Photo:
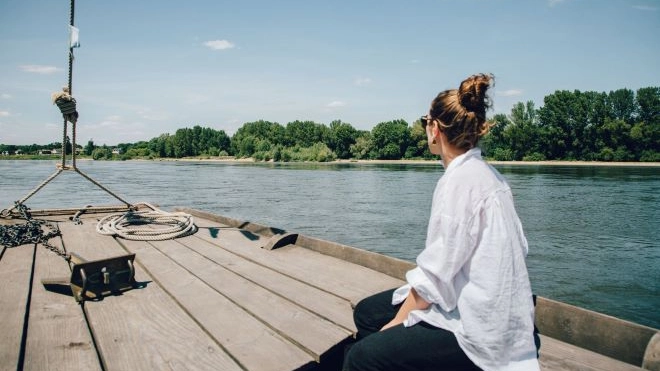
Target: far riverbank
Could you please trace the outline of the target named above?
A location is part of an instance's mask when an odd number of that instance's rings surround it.
[[[611,162],[589,161],[563,161],[559,160],[541,161],[503,161],[487,160],[487,162],[493,165],[536,166],[599,166],[622,167],[660,167],[660,162]],[[111,160],[93,160],[89,157],[77,157],[76,161],[176,161],[195,161],[212,162],[235,163],[274,163],[274,161],[257,161],[252,158],[236,158],[232,156],[213,157],[207,156],[202,156],[198,157],[170,158],[136,158],[128,160],[115,159]],[[438,164],[440,160],[409,159],[395,160],[366,160],[342,159],[325,162],[278,162],[282,164],[311,163],[321,165],[325,164],[329,165],[336,164],[398,164],[413,165],[417,164],[421,165]],[[61,157],[49,156],[0,156],[0,160],[46,160],[61,161]],[[71,162],[71,157],[68,157],[67,162]]]
[[[493,165],[509,165],[532,166],[611,166],[644,167],[660,167],[660,162],[609,162],[587,161],[501,161],[487,160],[487,162]],[[413,165],[418,164],[422,165],[437,164],[441,161],[439,160],[354,160],[337,160],[326,162],[288,162],[289,164],[302,163],[326,164],[330,165],[335,164],[400,164]],[[269,163],[248,158],[239,159],[228,157],[216,158],[210,157],[199,157],[195,158],[164,158],[154,159],[154,161],[199,161],[245,163]],[[272,160],[268,162],[274,163]]]

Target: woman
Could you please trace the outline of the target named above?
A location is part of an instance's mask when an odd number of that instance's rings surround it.
[[[354,317],[358,331],[357,340],[346,353],[344,371],[379,370],[460,370],[473,369],[496,370],[539,370],[534,332],[534,306],[525,260],[528,248],[521,224],[515,210],[511,190],[503,177],[482,159],[477,141],[490,130],[485,116],[490,104],[485,94],[493,81],[493,75],[479,74],[468,78],[456,89],[443,91],[433,100],[429,113],[420,119],[427,135],[430,152],[441,157],[445,172],[439,180],[434,192],[425,248],[417,258],[417,267],[406,274],[407,285],[365,299],[356,305]]]

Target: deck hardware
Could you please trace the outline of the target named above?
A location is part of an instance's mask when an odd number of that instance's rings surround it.
[[[106,286],[107,285],[110,283],[110,276],[109,272],[108,272],[106,267],[103,267],[101,271],[101,272],[103,276],[103,282]]]
[[[98,299],[105,295],[125,291],[129,289],[139,287],[135,280],[135,271],[133,263],[136,254],[131,254],[91,261],[88,261],[76,254],[72,252],[70,260],[73,265],[70,278],[58,278],[42,279],[41,282],[47,290],[69,295],[73,295],[77,302],[81,302],[91,299]]]
[[[126,255],[92,261],[83,262],[74,264],[72,271],[70,283],[75,299],[79,302],[90,299],[95,299],[109,293],[120,292],[135,287],[136,284],[134,276],[135,272],[133,264],[135,253]]]

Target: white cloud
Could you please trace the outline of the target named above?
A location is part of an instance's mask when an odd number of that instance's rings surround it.
[[[152,110],[147,108],[139,111],[137,113],[140,117],[146,120],[153,121],[163,121],[169,118],[169,115],[165,112],[155,112]]]
[[[325,106],[328,108],[337,108],[346,106],[346,103],[341,101],[332,101]]]
[[[90,125],[88,126],[93,127],[95,126],[101,128],[115,128],[120,126],[122,124],[121,123],[116,121],[110,120],[106,120],[99,123],[95,125]]]
[[[52,74],[57,72],[61,70],[60,69],[56,67],[52,66],[34,65],[21,65],[20,64],[19,69],[25,72],[35,73],[42,74]]]
[[[508,90],[502,91],[497,93],[498,95],[506,97],[517,96],[523,94],[523,91],[519,89],[510,89]]]
[[[548,0],[548,4],[551,8],[552,7],[561,3],[565,1],[566,0]]]
[[[210,97],[206,95],[197,93],[190,93],[186,96],[185,101],[187,103],[193,105],[203,104],[207,103],[211,101]]]
[[[204,45],[214,50],[224,50],[234,48],[234,44],[228,41],[223,39],[224,40],[213,40],[204,42]]]
[[[10,99],[13,97],[9,94],[5,93],[1,94],[0,95],[0,99]]]
[[[0,117],[9,117],[10,115],[11,114],[7,111],[0,111]]]
[[[354,84],[357,86],[365,86],[371,84],[372,80],[370,78],[366,78],[360,77],[355,79]]]
[[[642,5],[636,5],[632,7],[637,10],[646,11],[657,11],[658,9],[657,7]]]

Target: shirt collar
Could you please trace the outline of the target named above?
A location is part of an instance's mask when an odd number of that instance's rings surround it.
[[[478,146],[469,150],[455,158],[450,162],[449,166],[445,169],[445,173],[446,173],[466,162],[468,160],[474,158],[480,160],[482,159],[481,150]]]

